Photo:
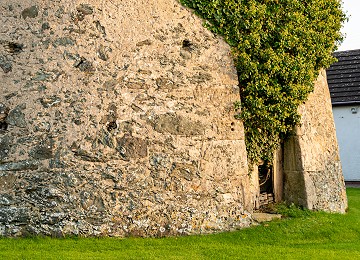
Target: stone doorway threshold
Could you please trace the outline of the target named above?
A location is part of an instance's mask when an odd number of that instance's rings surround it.
[[[273,220],[277,219],[281,219],[282,215],[280,214],[265,213],[261,212],[255,212],[257,213],[253,213],[252,216],[255,221],[259,223],[272,221]]]
[[[277,213],[274,207],[275,205],[274,201],[272,201],[262,205],[256,210],[252,213],[252,217],[255,222],[259,223],[268,222],[277,219],[281,219],[282,217],[282,215]]]

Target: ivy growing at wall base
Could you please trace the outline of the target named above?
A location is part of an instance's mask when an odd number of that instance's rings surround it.
[[[249,160],[255,164],[259,161],[272,162],[274,152],[282,140],[289,136],[294,128],[300,121],[298,110],[299,105],[305,102],[309,94],[313,91],[314,83],[321,69],[329,67],[336,59],[331,55],[342,40],[340,29],[346,18],[341,9],[341,2],[337,0],[179,0],[182,4],[192,9],[201,17],[205,19],[205,26],[215,33],[222,36],[231,47],[237,69],[240,86],[241,101],[235,103],[236,108],[240,110],[238,117],[244,122],[246,143]]]

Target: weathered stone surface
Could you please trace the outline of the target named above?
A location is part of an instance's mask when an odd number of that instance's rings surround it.
[[[58,105],[61,101],[61,98],[57,96],[53,95],[55,96],[44,97],[40,99],[40,101],[44,108],[47,108]]]
[[[253,213],[252,216],[255,221],[260,223],[265,222],[267,222],[278,219],[281,219],[281,214],[277,214],[261,213]]]
[[[315,85],[315,91],[310,96],[307,102],[298,109],[302,117],[300,126],[296,128],[293,136],[284,144],[284,165],[285,183],[284,187],[285,197],[287,201],[296,203],[304,206],[310,209],[344,213],[347,208],[347,201],[344,181],[341,168],[341,164],[339,154],[329,92],[327,84],[325,71],[322,70]]]
[[[99,58],[103,60],[103,61],[107,61],[109,59],[109,55],[108,53],[112,50],[105,47],[106,46],[101,45],[98,50],[97,53]]]
[[[34,148],[30,150],[29,155],[31,157],[35,159],[49,159],[53,157],[53,151],[51,146],[49,145],[39,144],[39,145],[34,147]]]
[[[10,136],[6,135],[0,135],[0,163],[4,161],[8,156],[10,154],[10,150],[12,141],[12,138]],[[2,129],[5,130],[7,129]]]
[[[86,72],[90,73],[94,71],[95,70],[92,63],[84,58],[85,57],[81,57],[80,60],[76,61],[73,66],[83,72]]]
[[[12,66],[11,62],[7,61],[5,57],[1,56],[0,57],[0,68],[2,69],[4,73],[8,73],[12,70]]]
[[[0,206],[10,206],[13,202],[13,197],[9,194],[0,194]],[[4,193],[4,190],[3,191]]]
[[[0,223],[7,223],[5,224],[15,223],[19,225],[28,223],[28,221],[30,217],[30,213],[27,208],[7,207],[0,207]]]
[[[143,139],[135,137],[128,135],[126,135],[122,137],[117,139],[117,146],[116,148],[121,155],[124,159],[137,158],[142,158],[147,157],[147,142]]]
[[[16,106],[13,110],[10,110],[5,120],[6,123],[10,125],[19,127],[23,128],[27,126],[26,125],[25,115],[23,112],[23,111],[26,107],[26,105],[24,104]]]
[[[203,135],[205,132],[205,128],[200,121],[196,121],[189,118],[185,118],[174,113],[166,113],[168,114],[157,115],[153,117],[149,118],[149,123],[153,126],[155,131],[162,133],[169,133],[175,135],[184,135],[188,136],[197,135]]]
[[[38,161],[26,160],[24,161],[8,162],[0,164],[0,171],[14,171],[31,170],[36,170],[38,167],[40,163]]]
[[[5,104],[0,103],[0,133],[2,133],[6,131],[8,127],[8,122],[7,124],[6,119],[7,117],[9,112],[9,108],[4,105]],[[0,139],[0,144],[5,142],[5,140],[4,139]],[[3,153],[5,151],[3,150],[2,150]],[[0,151],[0,155],[1,153],[1,151],[1,150]],[[1,159],[1,155],[0,156]]]
[[[84,15],[89,15],[93,13],[93,7],[87,4],[79,4],[81,5],[77,6],[76,10]]]
[[[12,236],[43,234],[53,236],[72,234],[84,236],[158,236],[214,232],[249,226],[251,222],[252,198],[249,191],[249,180],[242,122],[234,119],[233,102],[240,99],[236,72],[227,44],[203,27],[201,20],[174,0],[114,1],[56,1],[5,0],[0,2],[1,16],[0,46],[1,68],[0,103],[7,108],[0,111],[1,122],[6,125],[0,133],[0,235]],[[11,4],[14,10],[3,8]]]
[[[38,16],[38,7],[36,6],[33,6],[26,8],[23,10],[21,14],[24,19],[28,18],[26,17],[33,18],[34,18]]]
[[[203,27],[203,22],[176,0],[110,1],[59,1],[1,0],[0,7],[2,11],[0,37],[0,161],[0,235],[13,236],[45,234],[51,236],[75,235],[86,236],[157,236],[206,233],[228,230],[249,226],[252,222],[251,212],[259,197],[259,182],[255,171],[249,176],[242,121],[235,120],[234,101],[239,100],[239,89],[235,67],[227,44]],[[343,212],[347,206],[329,106],[324,106],[324,85],[318,83],[308,103],[300,109],[303,116],[303,125],[284,148],[285,198],[313,209]]]
[[[53,46],[56,47],[60,46],[75,45],[74,40],[69,37],[61,37],[56,39],[55,39],[53,43]]]

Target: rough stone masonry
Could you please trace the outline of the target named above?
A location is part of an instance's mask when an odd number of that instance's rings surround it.
[[[75,235],[88,236],[158,236],[215,232],[249,226],[252,222],[251,215],[259,193],[257,175],[249,176],[242,122],[234,119],[234,101],[239,100],[239,90],[236,71],[227,44],[202,26],[202,21],[175,0],[92,0],[86,1],[2,0],[0,6],[0,236],[48,235],[53,236]],[[341,212],[346,210],[346,199],[331,112],[326,113],[331,139],[328,131],[318,132],[323,127],[314,121],[312,116],[304,117],[304,132],[294,137],[289,143],[290,158],[304,159],[299,164],[283,163],[290,171],[284,170],[285,200],[295,201],[313,209]],[[311,194],[315,199],[309,204],[309,187],[307,179],[302,187],[291,183],[304,178],[305,170],[315,184]],[[318,105],[329,107],[329,98],[322,89],[317,100],[310,105],[316,110]],[[323,162],[313,169],[303,168],[310,160]],[[316,146],[310,137],[315,135],[320,145]],[[317,157],[326,150],[326,159]],[[309,126],[316,124],[308,134]],[[297,175],[286,174],[295,171]]]

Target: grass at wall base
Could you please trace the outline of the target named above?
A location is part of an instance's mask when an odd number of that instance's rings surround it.
[[[125,239],[111,238],[71,238],[65,239],[35,238],[13,239],[6,238],[0,239],[0,259],[194,259],[319,259],[360,259],[360,189],[356,188],[347,189],[349,204],[348,214],[332,214],[321,212],[304,211],[291,207],[282,212],[289,216],[284,219],[237,231],[211,235],[205,235],[165,238],[129,238]]]

